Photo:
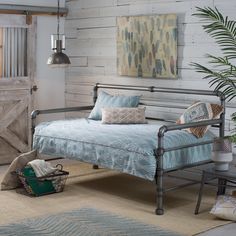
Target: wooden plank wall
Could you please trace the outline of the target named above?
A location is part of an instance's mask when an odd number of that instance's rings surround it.
[[[96,82],[137,85],[170,87],[204,89],[209,89],[208,82],[201,79],[201,75],[193,70],[189,64],[192,62],[205,62],[204,53],[210,53],[218,55],[219,50],[212,39],[204,32],[198,18],[191,15],[196,11],[195,6],[204,6],[217,7],[226,15],[235,20],[236,18],[235,12],[236,0],[129,0],[66,0],[66,6],[70,10],[65,22],[65,30],[67,41],[66,53],[70,56],[72,64],[66,71],[66,86],[65,97],[67,106],[84,105],[92,104],[92,87]],[[145,79],[124,77],[118,76],[116,70],[116,16],[164,14],[167,13],[176,13],[178,17],[178,80]],[[195,100],[195,97],[185,97],[180,98],[162,94],[157,97],[159,102],[172,101],[183,101],[187,104]],[[231,129],[230,114],[236,109],[236,102],[228,104],[227,112],[227,130]],[[155,97],[148,95],[144,95],[144,99],[152,99]],[[165,114],[172,113],[169,109]]]

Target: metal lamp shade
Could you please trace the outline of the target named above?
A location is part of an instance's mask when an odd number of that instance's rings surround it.
[[[56,52],[52,54],[48,59],[47,64],[51,67],[67,67],[70,63],[71,65],[71,63],[67,55],[62,52]]]
[[[48,58],[47,64],[51,67],[66,67],[70,64],[71,64],[70,60],[68,56],[61,51],[65,49],[63,47],[62,49],[63,41],[61,40],[55,40],[55,48],[53,48],[55,52]]]

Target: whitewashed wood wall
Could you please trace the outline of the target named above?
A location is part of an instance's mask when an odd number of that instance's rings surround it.
[[[210,53],[216,55],[220,52],[213,40],[203,31],[200,20],[192,15],[196,10],[196,6],[205,7],[203,6],[217,7],[226,15],[232,19],[236,20],[236,13],[235,15],[236,4],[236,0],[135,0],[66,0],[66,6],[70,10],[65,23],[65,31],[67,39],[67,48],[66,53],[70,56],[72,64],[66,71],[66,86],[65,97],[67,106],[84,105],[92,104],[92,86],[98,82],[120,84],[171,87],[201,89],[209,89],[208,81],[201,79],[201,75],[193,70],[189,64],[192,62],[198,62],[202,63],[207,62],[203,54]],[[178,80],[158,79],[145,79],[125,77],[118,76],[116,70],[116,16],[164,14],[166,13],[176,13],[178,17]],[[178,100],[188,103],[196,99],[187,97],[180,98],[167,95],[157,96],[159,103],[168,100]],[[228,104],[227,115],[227,120],[230,121],[230,114],[236,110],[236,102]],[[145,99],[154,99],[154,96],[144,95]],[[171,113],[171,109],[163,111],[167,115]],[[227,122],[227,131],[231,128],[230,122]]]

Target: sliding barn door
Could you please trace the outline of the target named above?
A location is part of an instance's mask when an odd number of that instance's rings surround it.
[[[30,55],[34,55],[35,35],[35,22],[31,25],[25,25],[25,16],[16,16],[8,15],[9,21],[7,25],[7,20],[4,15],[0,16],[0,23],[3,22],[0,26],[0,96],[0,164],[10,163],[15,157],[30,150],[31,141],[30,132],[30,113],[32,110],[33,99],[32,94],[32,89],[35,67],[33,57]]]

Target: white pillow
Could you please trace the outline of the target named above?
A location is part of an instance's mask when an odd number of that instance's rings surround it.
[[[217,199],[215,204],[210,212],[212,214],[220,218],[228,220],[236,221],[236,198],[232,196],[224,195],[219,195]]]

